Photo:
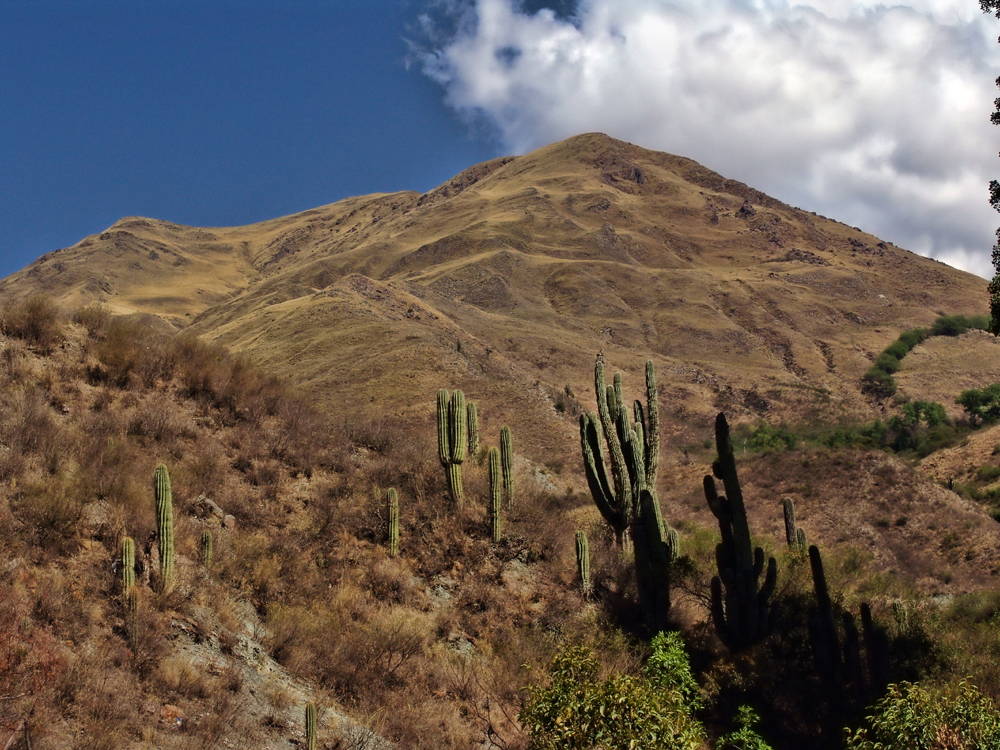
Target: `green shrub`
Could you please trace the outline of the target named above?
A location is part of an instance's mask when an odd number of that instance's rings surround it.
[[[736,721],[738,729],[735,731],[720,737],[716,746],[717,750],[772,750],[771,746],[767,744],[754,728],[760,719],[750,706],[739,706]]]
[[[941,316],[934,321],[930,332],[931,336],[957,336],[971,329],[988,330],[990,321],[989,316],[966,316],[958,313],[957,315]]]
[[[1000,714],[991,700],[970,683],[964,680],[942,688],[927,688],[918,683],[902,683],[890,685],[887,696],[878,702],[866,720],[866,725],[855,732],[846,731],[846,750],[934,750],[946,748],[966,749],[1000,748]]]
[[[662,635],[653,640],[654,651],[643,677],[615,673],[603,681],[598,677],[599,665],[592,652],[584,646],[568,647],[554,658],[548,686],[531,685],[518,719],[531,735],[531,750],[587,750],[598,746],[607,750],[622,750],[641,747],[668,750],[698,750],[705,739],[704,727],[690,715],[699,704],[687,660],[677,634]]]
[[[773,426],[761,419],[751,431],[747,439],[747,447],[754,450],[794,450],[799,442],[797,436],[784,427]]]
[[[971,389],[963,391],[956,400],[957,405],[961,405],[973,422],[980,421],[988,423],[997,421],[1000,417],[1000,383],[994,383],[982,389]]]

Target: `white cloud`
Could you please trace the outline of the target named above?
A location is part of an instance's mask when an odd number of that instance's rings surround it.
[[[560,19],[552,11],[525,14],[513,0],[447,0],[455,30],[422,54],[423,70],[444,86],[449,106],[488,119],[509,149],[520,153],[581,132],[598,131],[651,148],[687,156],[783,200],[863,228],[893,242],[985,276],[992,273],[988,255],[999,218],[987,203],[989,179],[1000,173],[1000,131],[989,124],[1000,66],[1000,21],[982,14],[968,0],[919,0],[903,6],[833,0],[581,0],[573,19]]]

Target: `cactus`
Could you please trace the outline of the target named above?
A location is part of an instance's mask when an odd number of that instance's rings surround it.
[[[676,530],[666,528],[660,512],[659,504],[648,488],[640,492],[639,513],[632,526],[636,580],[640,606],[648,629],[654,634],[666,629],[670,605],[670,565],[679,557],[679,538]]]
[[[841,612],[845,642],[841,645],[835,625],[832,605],[819,549],[814,545],[808,549],[817,602],[817,607],[810,617],[809,626],[814,656],[820,677],[831,691],[838,711],[842,710],[847,687],[851,689],[856,712],[865,709],[890,682],[889,648],[888,637],[884,630],[876,626],[868,603],[861,603],[863,643],[866,654],[866,662],[861,661],[862,640],[853,614],[847,611]]]
[[[500,448],[504,494],[505,496],[505,506],[510,509],[514,504],[514,487],[513,454],[511,430],[508,426],[503,426],[501,430],[501,444]]]
[[[502,504],[503,494],[502,471],[500,451],[495,447],[490,447],[489,452],[489,469],[490,497],[489,516],[492,542],[496,543],[500,541],[502,529]]]
[[[387,501],[388,537],[387,541],[388,553],[391,557],[397,556],[399,552],[399,514],[398,497],[397,492],[393,487],[387,490]]]
[[[480,443],[479,436],[478,414],[476,404],[469,400],[466,407],[467,413],[468,451],[470,456],[475,458],[478,452]]]
[[[122,592],[127,595],[130,589],[136,585],[135,564],[135,546],[133,538],[125,536],[122,541],[122,557],[121,561],[122,569]]]
[[[437,412],[439,457],[447,472],[449,488],[453,501],[460,506],[464,501],[461,472],[461,465],[466,455],[467,439],[466,433],[467,415],[465,397],[461,390],[454,391],[450,398],[447,390],[443,389],[438,391]]]
[[[759,579],[765,568],[763,548],[753,546],[725,415],[721,413],[716,418],[716,438],[718,458],[713,465],[713,474],[723,482],[726,496],[719,496],[712,476],[704,477],[704,490],[709,507],[718,520],[722,539],[716,550],[716,556],[719,575],[713,577],[711,584],[713,622],[717,633],[725,645],[735,652],[761,641],[769,633],[771,605],[769,601],[776,585],[777,567],[773,556],[768,560],[766,575],[762,585]]]
[[[130,645],[134,650],[138,642],[138,629],[139,590],[136,585],[132,585],[125,593],[126,625],[126,631]]]
[[[200,540],[199,551],[202,564],[206,567],[210,567],[212,562],[213,548],[213,536],[210,530],[203,530]]]
[[[577,565],[581,583],[582,592],[584,597],[589,597],[592,587],[590,568],[590,557],[588,541],[584,530],[576,530],[575,535]]]
[[[789,548],[804,552],[807,550],[807,546],[806,535],[803,529],[796,526],[794,506],[791,499],[786,497],[782,501],[787,544]]]
[[[306,745],[307,750],[317,750],[317,713],[315,703],[308,703],[305,708],[305,723]]]
[[[655,501],[659,445],[658,402],[653,362],[646,362],[647,407],[636,401],[634,405],[634,424],[629,418],[623,399],[621,374],[616,372],[613,386],[606,386],[602,361],[598,360],[595,366],[595,392],[599,415],[587,414],[580,417],[581,443],[586,477],[596,505],[615,533],[619,544],[624,544],[627,530],[638,515],[638,501],[642,489],[648,489]],[[601,438],[602,432],[608,448],[611,467],[611,479],[607,474]]]
[[[154,491],[157,519],[157,535],[160,563],[160,583],[161,591],[167,592],[172,588],[174,572],[174,548],[172,498],[170,479],[167,467],[163,464],[159,464],[156,469],[154,477]]]

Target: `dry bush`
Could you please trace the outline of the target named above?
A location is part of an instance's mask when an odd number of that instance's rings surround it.
[[[64,340],[64,333],[62,329],[60,311],[52,301],[42,296],[34,296],[20,302],[8,302],[0,312],[0,330],[6,335],[22,339],[41,353],[47,355]]]
[[[99,303],[94,303],[79,309],[73,314],[72,318],[73,322],[84,327],[87,331],[89,337],[93,339],[98,339],[102,338],[111,319],[111,311],[105,306]]]
[[[179,483],[186,485],[193,496],[205,495],[211,497],[223,486],[227,459],[226,453],[216,441],[208,441],[199,445],[197,450],[187,456],[184,461],[174,473],[178,478]]]
[[[24,526],[26,536],[30,544],[63,555],[75,546],[75,538],[85,499],[84,489],[77,483],[67,480],[38,482],[23,485],[12,498],[11,506],[15,516]]]
[[[0,436],[4,443],[25,454],[32,455],[44,455],[56,448],[60,431],[53,416],[53,412],[48,400],[43,393],[33,386],[25,386],[14,391],[0,409]]]
[[[115,318],[106,325],[104,338],[95,346],[95,353],[102,367],[91,371],[91,380],[95,382],[107,382],[119,387],[127,387],[143,356],[142,340],[148,335],[148,330],[138,322],[122,318]]]
[[[137,408],[127,415],[126,435],[145,437],[157,442],[169,441],[181,437],[193,437],[193,430],[185,421],[177,404],[164,394],[159,393],[146,400]]]
[[[409,570],[407,564],[399,558],[386,558],[369,564],[364,574],[362,582],[363,588],[377,601],[392,605],[412,605],[416,593],[412,574]]]
[[[203,699],[215,693],[218,687],[214,679],[205,674],[203,670],[192,664],[190,657],[181,654],[163,659],[153,676],[154,684],[158,687],[161,694],[166,691],[187,699]]]

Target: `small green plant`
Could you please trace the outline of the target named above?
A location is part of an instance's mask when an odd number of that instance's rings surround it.
[[[926,687],[918,683],[903,682],[889,686],[887,694],[875,705],[866,719],[864,726],[853,732],[846,730],[846,750],[971,750],[983,750],[1000,747],[1000,713],[992,701],[970,682],[963,680],[958,683],[939,688]]]
[[[603,681],[598,677],[599,664],[591,651],[582,645],[566,648],[554,658],[548,685],[531,685],[518,717],[531,736],[533,750],[587,750],[598,747],[608,750],[632,750],[636,748],[655,748],[665,750],[698,750],[706,739],[704,728],[692,715],[699,704],[691,686],[690,669],[678,635],[672,632],[653,642],[654,654],[643,676],[613,674]]]
[[[772,750],[771,746],[759,735],[755,728],[761,719],[750,706],[743,705],[738,708],[736,720],[737,728],[736,730],[719,738],[716,746],[717,750]]]

